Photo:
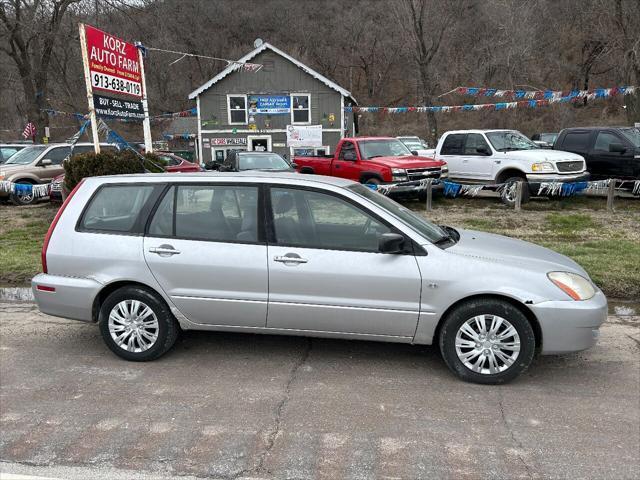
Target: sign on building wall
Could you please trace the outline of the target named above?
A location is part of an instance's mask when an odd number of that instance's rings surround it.
[[[249,114],[266,114],[270,115],[289,114],[291,110],[291,96],[252,95],[251,95],[248,97],[249,109]]]
[[[310,125],[306,126],[298,125],[288,125],[286,129],[287,137],[287,147],[309,147],[322,146],[322,125]]]
[[[239,138],[210,138],[211,145],[215,146],[226,145],[247,145],[247,138],[237,137]]]
[[[116,93],[142,97],[141,71],[138,50],[134,45],[91,26],[85,24],[88,57],[92,88]]]

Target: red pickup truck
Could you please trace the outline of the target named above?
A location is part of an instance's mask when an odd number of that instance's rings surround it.
[[[338,144],[333,156],[295,156],[294,161],[297,171],[304,174],[314,174],[340,177],[364,183],[373,184],[408,182],[431,178],[436,179],[448,177],[448,170],[446,162],[416,155],[412,152],[398,139],[391,137],[354,137],[342,139]]]

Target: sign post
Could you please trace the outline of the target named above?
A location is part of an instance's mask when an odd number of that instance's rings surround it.
[[[139,60],[140,70],[142,85],[142,105],[144,114],[143,125],[144,138],[145,148],[146,153],[152,153],[152,139],[150,125],[150,121],[148,109],[147,93],[144,69],[143,53],[142,48],[138,48],[138,56]]]
[[[100,154],[100,145],[97,122],[93,99],[93,94],[89,64],[89,60],[87,48],[87,43],[84,24],[80,23],[79,26],[79,31],[82,57],[83,61],[85,82],[86,86],[90,120],[91,124],[92,136],[94,147],[95,154]]]

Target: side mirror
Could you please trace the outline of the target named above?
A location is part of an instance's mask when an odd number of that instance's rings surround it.
[[[396,233],[383,233],[379,239],[378,248],[381,253],[402,253],[405,240],[404,236]]]
[[[296,169],[298,168],[298,164],[294,162],[293,162],[289,165],[291,165],[291,168]]]
[[[476,150],[477,153],[484,155],[491,155],[491,151],[488,148],[484,147],[477,147]]]
[[[623,144],[617,143],[611,143],[609,146],[609,152],[615,153],[615,152],[619,153],[623,153],[627,150],[625,146]]]
[[[419,151],[413,150],[411,151],[412,155],[417,156],[419,155],[418,152]]]
[[[44,167],[52,165],[52,161],[49,159],[44,159],[40,161],[38,165],[42,167]]]

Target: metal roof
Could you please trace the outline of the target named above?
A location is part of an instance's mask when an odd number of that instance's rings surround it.
[[[249,62],[259,54],[268,49],[281,56],[293,63],[304,71],[329,87],[335,90],[345,97],[348,97],[357,103],[349,91],[341,87],[327,78],[269,43],[265,42],[249,53],[237,61],[240,63]],[[237,63],[232,63],[206,83],[189,94],[189,99],[193,99],[233,72],[241,69],[241,65]]]

